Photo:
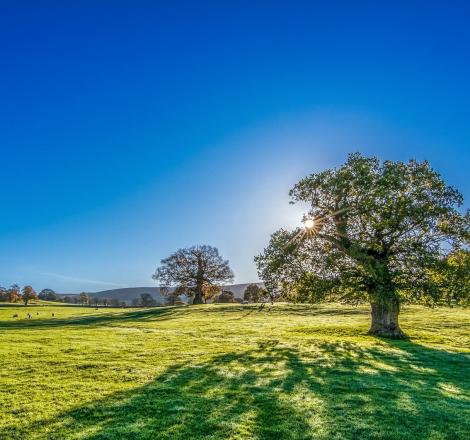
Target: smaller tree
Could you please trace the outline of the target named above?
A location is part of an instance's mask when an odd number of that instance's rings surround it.
[[[218,285],[213,285],[207,282],[204,282],[203,285],[202,289],[204,301],[204,303],[218,295],[220,292],[221,294],[221,289]]]
[[[140,296],[140,300],[139,302],[142,307],[153,307],[157,305],[155,299],[148,293],[142,293]]]
[[[230,291],[224,290],[217,298],[217,302],[220,303],[233,303],[235,302],[235,298],[234,293]]]
[[[165,301],[165,305],[170,306],[178,305],[178,304],[182,303],[181,297],[176,294],[172,294],[170,293],[166,295]]]
[[[25,306],[27,306],[30,300],[34,300],[38,298],[36,293],[32,286],[28,285],[23,287],[22,292],[22,296],[21,296]]]
[[[0,287],[0,301],[4,302],[7,301],[8,301],[8,290],[5,288],[1,286]]]
[[[110,303],[112,307],[119,307],[120,303],[118,299],[117,298],[113,298]]]
[[[88,304],[90,303],[90,299],[89,295],[85,292],[81,292],[79,295],[78,299],[79,303],[83,305]]]
[[[8,290],[8,299],[10,303],[14,303],[18,302],[21,298],[21,291],[19,285],[15,284],[12,284]]]
[[[431,275],[439,290],[438,301],[449,306],[457,305],[470,306],[470,251],[463,249],[456,249],[448,254],[443,261],[438,270],[433,271]]]
[[[246,288],[244,292],[244,300],[250,302],[256,303],[260,302],[267,297],[267,291],[261,287],[256,284],[249,284]]]
[[[160,294],[165,298],[164,303],[164,305],[168,306],[181,305],[185,305],[185,302],[181,299],[180,294],[182,290],[177,288],[175,289],[171,289],[167,287],[160,287]]]
[[[56,301],[58,300],[58,296],[53,289],[46,288],[42,290],[41,290],[39,294],[38,295],[39,299],[47,301]]]

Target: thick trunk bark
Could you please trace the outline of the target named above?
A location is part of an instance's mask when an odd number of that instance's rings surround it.
[[[369,334],[377,336],[393,338],[402,338],[406,335],[400,330],[398,319],[400,307],[398,298],[394,297],[390,297],[392,298],[382,299],[379,301],[371,303],[371,326],[369,330]]]
[[[203,304],[203,300],[202,295],[200,292],[196,292],[194,296],[193,303],[191,304],[195,305],[199,304]]]
[[[200,257],[198,257],[198,269],[196,283],[196,287],[193,301],[193,305],[199,304],[203,304],[204,302],[204,295],[203,291],[204,279],[204,271],[202,261]]]

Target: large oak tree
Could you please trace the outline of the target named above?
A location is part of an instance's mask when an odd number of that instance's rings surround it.
[[[213,294],[219,285],[232,281],[234,276],[227,260],[225,260],[220,256],[217,248],[206,245],[201,245],[178,250],[167,258],[162,260],[153,277],[158,282],[165,287],[175,287],[177,294],[186,294],[191,297],[194,297],[193,304],[199,304],[203,303],[207,296]]]
[[[428,302],[438,298],[440,292],[433,278],[447,252],[470,243],[470,213],[463,214],[457,209],[463,204],[463,197],[456,189],[447,185],[428,163],[412,160],[408,162],[381,161],[353,153],[342,167],[312,174],[298,182],[290,192],[292,203],[303,202],[308,204],[309,209],[305,216],[305,227],[292,231],[280,230],[273,234],[267,248],[256,258],[259,274],[268,290],[287,293],[305,301],[337,300],[353,303],[368,301],[371,306],[371,334],[396,337],[403,336],[398,319],[401,302]]]

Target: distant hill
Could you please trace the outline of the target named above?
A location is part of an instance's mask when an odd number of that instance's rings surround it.
[[[91,293],[90,291],[89,296],[93,297],[112,299],[117,299],[121,302],[123,301],[130,305],[133,299],[138,298],[144,293],[148,293],[157,301],[162,303],[164,302],[164,298],[160,291],[160,287],[132,287],[128,288],[124,288],[107,290]]]
[[[92,297],[112,299],[117,299],[121,302],[126,302],[129,306],[134,298],[139,298],[142,293],[148,293],[158,302],[164,303],[165,299],[161,292],[160,287],[131,287],[125,288],[113,289],[95,292],[87,292]],[[234,293],[234,296],[238,298],[243,298],[243,295],[246,288],[250,283],[246,283],[242,284],[236,284],[224,286],[223,290],[228,290]],[[262,287],[264,283],[253,283]],[[76,296],[73,294],[67,294],[64,296]],[[183,296],[182,299],[187,301],[187,298]]]

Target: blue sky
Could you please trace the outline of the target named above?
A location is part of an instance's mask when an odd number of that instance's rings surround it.
[[[348,152],[357,151],[392,159],[429,159],[435,168],[464,194],[468,208],[470,197],[470,26],[469,2],[284,2],[245,1],[223,2],[131,1],[3,2],[0,17],[0,178],[0,285],[32,283],[37,290],[48,286],[62,292],[93,291],[116,287],[152,285],[151,276],[160,259],[180,247],[203,243],[215,245],[230,261],[239,283],[257,280],[253,256],[261,251],[276,227],[298,225],[302,209],[288,205],[287,190],[303,175],[344,162]]]

